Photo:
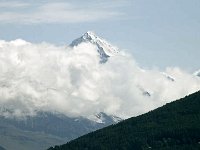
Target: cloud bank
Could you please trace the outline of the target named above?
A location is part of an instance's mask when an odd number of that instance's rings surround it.
[[[183,71],[178,68],[167,68],[164,74],[157,70],[145,70],[139,67],[132,56],[124,52],[124,54],[110,57],[108,62],[104,64],[99,64],[99,56],[96,47],[88,43],[84,43],[72,49],[64,46],[57,46],[46,43],[34,44],[19,39],[14,41],[0,41],[0,108],[1,115],[8,116],[14,116],[33,115],[39,111],[46,111],[62,113],[71,116],[89,116],[99,112],[103,112],[116,115],[125,118],[137,115],[149,111],[166,103],[196,91],[200,89],[200,78]],[[148,92],[151,96],[144,95],[144,92]],[[168,77],[173,77],[173,81]]]

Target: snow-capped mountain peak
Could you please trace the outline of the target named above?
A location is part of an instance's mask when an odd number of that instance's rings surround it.
[[[73,47],[78,46],[80,44],[84,42],[87,43],[87,42],[92,44],[96,46],[97,48],[97,50],[100,55],[100,61],[101,63],[105,63],[108,59],[108,58],[117,54],[118,52],[119,54],[119,49],[116,47],[110,44],[110,43],[103,39],[97,36],[94,32],[90,31],[87,32],[79,38],[76,39],[68,46]]]
[[[91,31],[87,31],[82,37],[86,40],[95,40],[97,37],[95,33]]]

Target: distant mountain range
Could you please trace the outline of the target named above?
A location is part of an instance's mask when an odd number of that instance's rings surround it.
[[[91,114],[87,116],[80,116],[72,117],[62,113],[53,112],[45,111],[39,111],[34,115],[29,115],[22,117],[13,116],[9,117],[6,114],[10,113],[11,115],[13,110],[6,108],[0,106],[0,112],[5,115],[0,116],[0,145],[7,150],[41,150],[46,148],[51,145],[58,145],[62,144],[79,137],[90,132],[103,128],[109,125],[115,124],[123,120],[123,119],[118,116],[107,113],[103,110],[99,111],[95,114]],[[108,64],[109,58],[117,56],[122,55],[119,49],[111,44],[105,40],[99,37],[95,33],[88,31],[80,37],[74,40],[68,47],[73,50],[82,44],[91,45],[96,48],[99,59],[98,65],[103,65]],[[151,88],[153,87],[147,87],[142,84],[136,83],[134,82],[133,88],[136,88],[139,93],[138,95],[150,101],[154,98],[154,92]],[[177,79],[167,73],[159,72],[158,76],[162,78],[160,79],[165,81],[165,84],[170,86],[170,84],[175,83]],[[34,88],[42,85],[40,80],[34,79],[29,81],[28,76],[26,84],[32,86],[33,83]],[[16,40],[13,44],[18,46],[23,45],[28,43],[22,40],[21,40]],[[6,81],[2,80],[0,87],[7,89],[11,85],[7,85]],[[22,95],[22,102],[25,103],[22,107],[28,105],[24,100]],[[53,87],[45,87],[47,91]],[[139,68],[141,72],[146,71]],[[23,57],[23,53],[22,55],[16,57]],[[19,83],[17,81],[16,86],[17,87]],[[12,104],[14,108],[16,103]],[[12,74],[8,74],[10,75],[12,80]],[[10,91],[15,90],[15,87]],[[195,75],[200,76],[198,73]]]
[[[164,106],[145,114],[125,120],[115,125],[111,126],[105,128],[81,137],[61,146],[57,146],[49,148],[48,150],[95,150],[123,150],[121,149],[128,150],[161,149],[165,150],[166,149],[175,150],[179,149],[181,150],[186,149],[195,150],[200,149],[200,91],[191,95],[176,101],[169,103]]]

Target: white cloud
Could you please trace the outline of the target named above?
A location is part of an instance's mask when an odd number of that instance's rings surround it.
[[[86,22],[99,21],[118,17],[123,16],[123,13],[118,11],[114,9],[116,5],[113,5],[113,8],[103,7],[101,7],[92,3],[88,6],[87,5],[83,3],[83,5],[79,4],[80,5],[76,5],[73,3],[68,3],[63,1],[59,2],[39,3],[26,3],[11,1],[13,2],[0,2],[0,8],[3,7],[8,8],[0,12],[0,22],[3,23],[15,23],[26,24],[53,23],[75,23]],[[9,9],[12,8],[18,8],[17,10],[15,9]],[[25,9],[24,9],[25,6],[27,8]],[[23,7],[23,8],[22,10],[21,7]],[[118,7],[117,4],[116,7]]]
[[[184,96],[200,89],[200,78],[194,76],[177,68],[167,68],[165,72],[174,78],[176,82],[166,79],[168,78],[157,70],[144,70],[140,68],[131,56],[127,55],[110,57],[109,61],[104,64],[99,64],[99,58],[95,46],[88,44],[82,44],[72,49],[64,47],[59,47],[46,43],[34,44],[21,40],[9,41],[11,42],[0,41],[0,99],[1,113],[6,116],[11,115],[4,109],[9,109],[16,116],[20,116],[24,114],[32,115],[36,111],[46,111],[59,112],[71,116],[75,116],[79,115],[88,116],[103,111],[109,114],[114,114],[123,117],[129,117],[143,113],[160,106],[168,102]],[[143,96],[143,89],[151,93],[151,97]]]

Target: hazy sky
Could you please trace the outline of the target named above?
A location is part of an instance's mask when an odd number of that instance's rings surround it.
[[[68,44],[74,39],[78,37],[88,30],[92,30],[98,35],[104,38],[120,48],[125,49],[133,54],[134,57],[141,66],[148,68],[157,67],[163,69],[168,66],[176,66],[190,71],[194,71],[200,68],[200,1],[198,0],[108,0],[57,0],[18,0],[14,1],[10,0],[0,0],[0,39],[5,40],[13,40],[19,38],[32,42],[39,42],[44,41],[56,44]]]

